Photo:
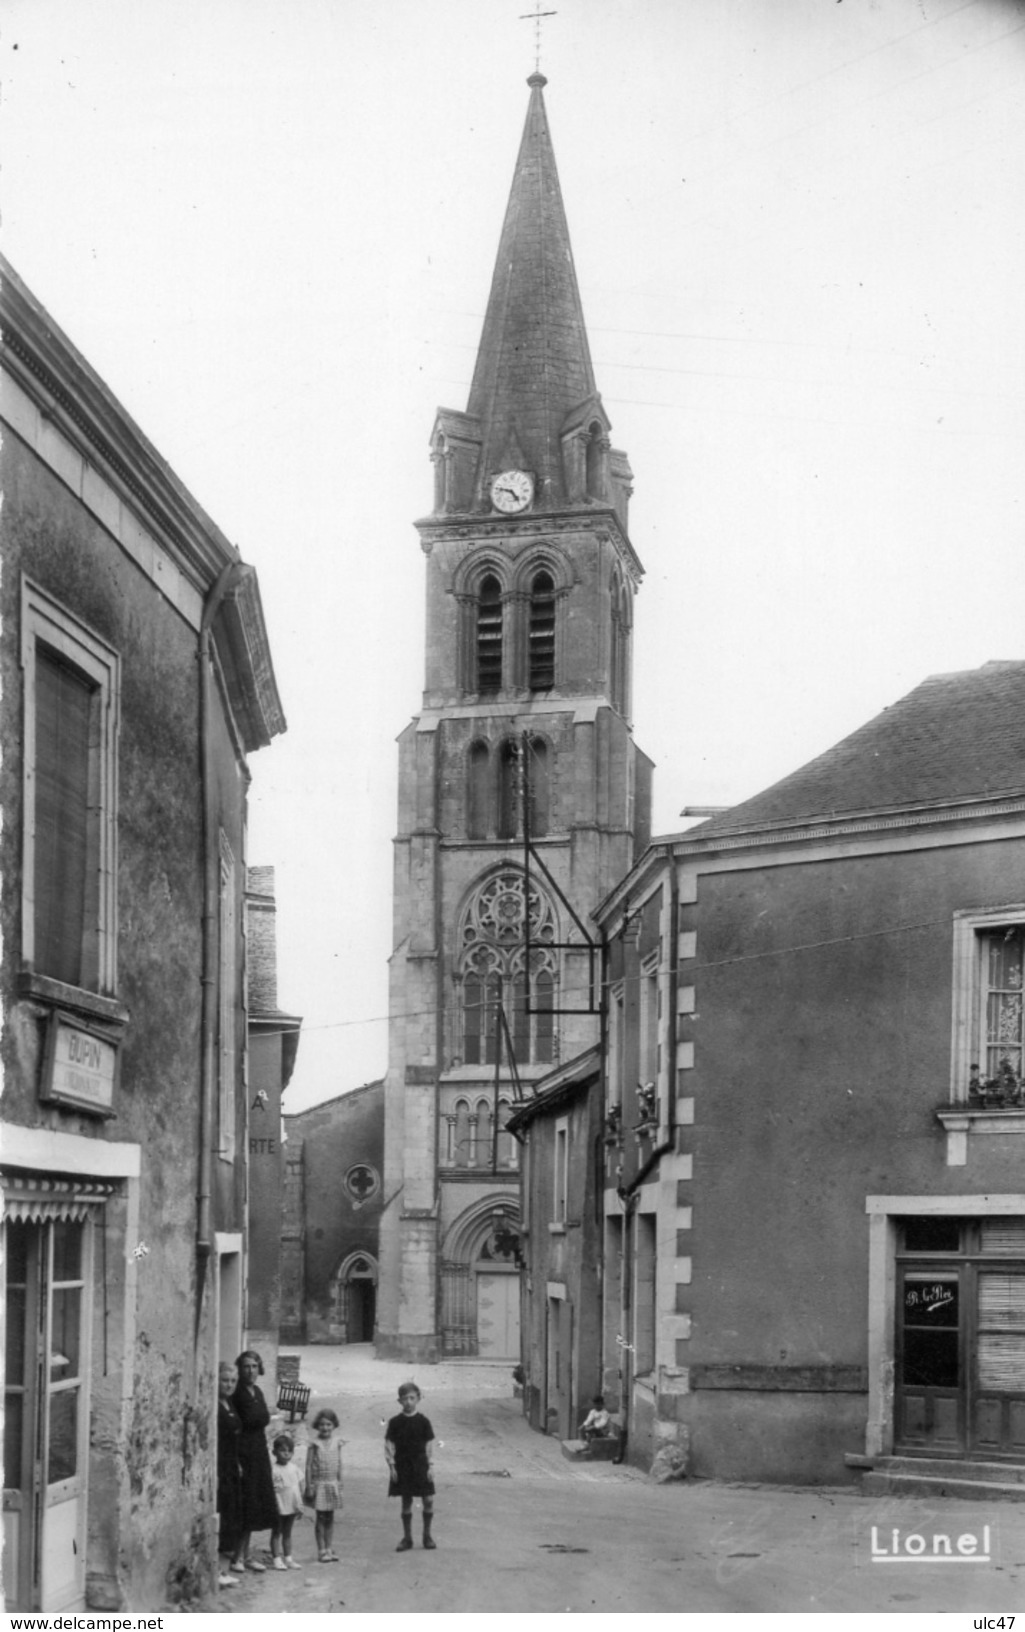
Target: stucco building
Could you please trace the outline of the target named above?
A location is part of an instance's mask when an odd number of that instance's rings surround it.
[[[697,1476],[834,1483],[868,1472],[869,1489],[956,1489],[1002,1484],[1020,1493],[1025,1456],[1025,1205],[1020,1136],[1025,1134],[1025,907],[1021,885],[1025,845],[1025,663],[1011,662],[931,678],[852,736],[762,794],[684,834],[657,840],[598,912],[608,949],[604,1331],[605,1385],[627,1421],[630,1459],[643,1463],[666,1448]]]
[[[523,1219],[519,1241],[523,1320],[521,1337],[524,1411],[533,1427],[566,1440],[574,1438],[603,1380],[601,1350],[601,1271],[604,1191],[601,1162],[604,1140],[601,1056],[597,1045],[552,1073],[510,1117],[510,1128],[521,1144]]]
[[[282,1308],[281,1339],[283,1343],[369,1343],[374,1339],[379,1271],[379,1226],[383,1203],[384,1085],[381,1079],[301,1112],[286,1116],[286,1185],[282,1264]]]
[[[543,97],[544,77],[535,74],[466,411],[439,409],[431,441],[435,475],[433,509],[417,525],[426,559],[427,668],[421,711],[400,738],[399,827],[396,843],[389,1063],[385,1085],[385,1171],[377,1341],[380,1354],[417,1358],[448,1354],[519,1355],[519,1291],[514,1259],[503,1247],[520,1214],[515,1142],[503,1129],[518,1094],[598,1039],[597,966],[587,914],[626,870],[648,836],[651,764],[635,749],[630,722],[633,604],[642,569],[628,534],[629,464],[610,443],[610,422],[597,392]]]
[[[245,822],[248,756],[284,729],[255,573],[179,482],[103,383],[5,262],[0,297],[3,330],[2,453],[4,569],[0,591],[0,721],[2,728],[3,1135],[5,1363],[4,1584],[7,1609],[153,1609],[189,1599],[210,1583],[217,1560],[213,1431],[218,1357],[236,1355],[243,1338],[245,1158]]]

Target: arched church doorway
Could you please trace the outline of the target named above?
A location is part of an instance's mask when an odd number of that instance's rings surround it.
[[[450,1228],[443,1243],[441,1271],[443,1353],[450,1355],[475,1355],[485,1358],[520,1360],[519,1204],[514,1197],[502,1196],[473,1203]]]
[[[332,1281],[333,1322],[342,1343],[368,1343],[373,1341],[376,1315],[377,1265],[371,1254],[355,1253],[348,1256],[339,1267]]]

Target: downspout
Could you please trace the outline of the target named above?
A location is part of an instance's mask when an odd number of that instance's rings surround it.
[[[216,865],[217,854],[213,839],[213,768],[211,726],[213,702],[212,625],[233,580],[243,568],[237,557],[223,568],[205,598],[200,628],[199,651],[200,676],[199,719],[202,794],[203,917],[202,924],[200,1131],[196,1250],[198,1258],[207,1259],[212,1251],[211,1203],[214,1094],[216,1072],[218,879]]]

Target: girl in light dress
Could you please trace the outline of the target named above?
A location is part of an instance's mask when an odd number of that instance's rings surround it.
[[[331,1408],[320,1408],[311,1425],[316,1437],[308,1445],[305,1469],[304,1498],[306,1504],[314,1508],[316,1545],[320,1562],[338,1562],[338,1555],[333,1551],[332,1541],[335,1512],[342,1508],[342,1442],[339,1432],[339,1419]]]

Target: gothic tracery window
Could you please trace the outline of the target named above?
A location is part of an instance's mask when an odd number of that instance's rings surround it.
[[[556,1035],[551,1012],[554,1005],[557,981],[557,963],[553,943],[556,936],[555,915],[547,896],[532,885],[530,895],[530,978],[528,983],[526,963],[526,905],[523,873],[509,869],[489,878],[472,897],[463,918],[459,967],[463,996],[463,1058],[467,1064],[494,1065],[500,1057],[508,1059],[510,1037],[515,1063],[551,1063],[555,1059]],[[509,1035],[501,1027],[502,1015]]]

